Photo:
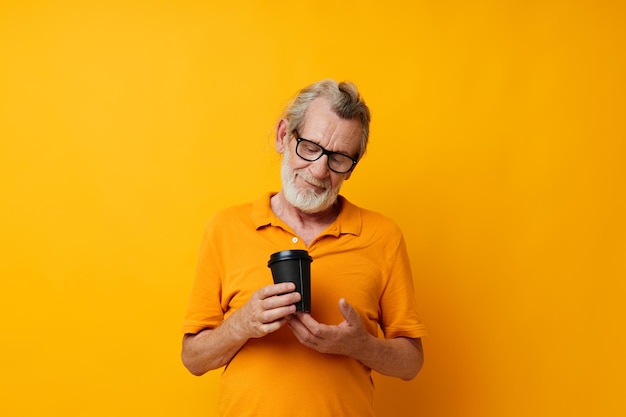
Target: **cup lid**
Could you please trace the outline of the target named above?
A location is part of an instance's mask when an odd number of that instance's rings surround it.
[[[300,259],[305,259],[312,263],[312,259],[306,250],[284,250],[272,254],[268,262],[268,266],[275,262],[287,260]]]

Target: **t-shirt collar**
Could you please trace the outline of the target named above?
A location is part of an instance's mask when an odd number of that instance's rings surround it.
[[[362,221],[360,209],[355,205],[339,194],[338,198],[341,204],[341,210],[335,222],[328,227],[327,232],[334,235],[347,234],[359,235],[361,231]],[[257,229],[267,225],[278,226],[284,224],[274,213],[271,209],[270,202],[271,197],[277,193],[275,192],[266,193],[262,198],[252,202],[252,207],[251,218],[254,225]]]

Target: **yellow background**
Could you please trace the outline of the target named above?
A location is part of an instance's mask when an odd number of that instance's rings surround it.
[[[180,328],[194,272],[202,225],[217,210],[279,188],[279,160],[272,147],[272,130],[284,103],[298,88],[324,77],[352,80],[358,84],[373,112],[371,148],[342,192],[353,202],[388,214],[404,229],[410,250],[421,311],[431,334],[425,339],[426,365],[416,380],[407,383],[376,375],[376,407],[380,416],[484,417],[539,416],[621,416],[625,415],[624,316],[626,269],[625,185],[626,133],[625,5],[619,1],[246,1],[1,1],[0,6],[0,350],[0,416],[215,416],[219,371],[196,379],[180,364]],[[276,401],[295,387],[277,387]]]

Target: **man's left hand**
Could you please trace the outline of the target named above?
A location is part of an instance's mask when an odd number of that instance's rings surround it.
[[[344,298],[339,300],[339,309],[345,320],[338,325],[327,325],[317,322],[310,314],[304,313],[299,313],[289,318],[288,324],[293,333],[300,343],[321,353],[345,355],[347,356],[356,357],[359,351],[363,351],[371,336],[366,330],[358,314]]]

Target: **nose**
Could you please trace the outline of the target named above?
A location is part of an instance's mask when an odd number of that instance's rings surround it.
[[[328,155],[322,155],[318,160],[311,162],[309,166],[311,174],[318,179],[323,179],[327,178],[330,174],[330,170],[328,167]]]

